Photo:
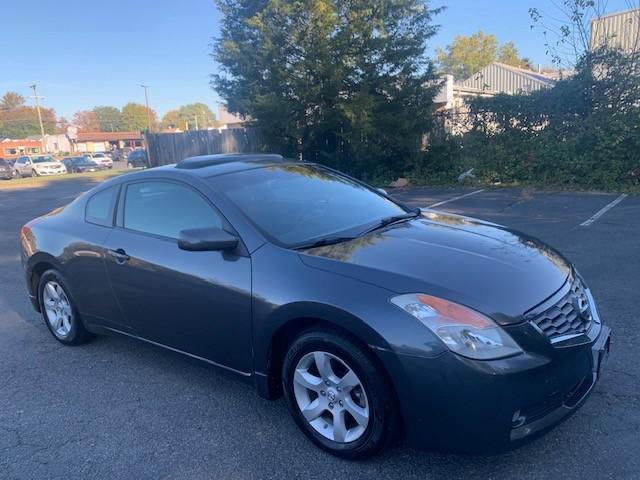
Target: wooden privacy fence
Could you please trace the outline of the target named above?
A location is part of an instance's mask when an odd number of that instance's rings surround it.
[[[245,129],[211,130],[190,131],[179,133],[145,133],[145,139],[151,167],[175,163],[187,157],[201,155],[221,153],[247,153],[259,151],[261,147],[260,135],[256,128],[243,128]]]

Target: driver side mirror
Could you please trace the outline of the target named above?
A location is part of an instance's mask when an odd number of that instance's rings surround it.
[[[211,227],[209,228],[188,229],[180,231],[178,241],[178,247],[183,250],[188,251],[229,251],[234,249],[238,246],[239,240],[236,236],[218,227]]]
[[[388,196],[388,192],[384,189],[382,188],[377,188],[376,190],[382,194],[386,196]]]

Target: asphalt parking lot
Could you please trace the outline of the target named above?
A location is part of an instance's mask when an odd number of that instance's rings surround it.
[[[437,209],[468,215],[511,226],[546,241],[568,256],[590,283],[603,318],[613,329],[612,353],[592,395],[580,412],[544,437],[517,450],[497,456],[471,456],[438,454],[413,450],[402,445],[367,462],[355,463],[336,459],[316,449],[300,433],[289,416],[283,401],[269,402],[258,397],[250,387],[224,373],[174,354],[121,337],[99,337],[87,345],[68,349],[55,342],[27,300],[17,245],[18,230],[23,223],[67,202],[93,184],[89,180],[54,182],[43,189],[0,190],[0,479],[128,479],[219,478],[242,479],[284,478],[361,479],[505,479],[631,479],[640,477],[640,335],[638,310],[640,285],[640,197],[609,194],[549,193],[515,189],[490,190],[418,188],[393,192],[400,200],[422,207],[438,204]],[[598,212],[618,199],[616,204],[589,223]]]

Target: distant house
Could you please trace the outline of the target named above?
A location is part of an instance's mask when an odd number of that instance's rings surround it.
[[[0,142],[0,158],[11,159],[24,155],[38,154],[43,153],[43,147],[40,139],[35,140],[33,139],[2,139]]]
[[[45,135],[44,139],[44,143],[45,151],[49,153],[72,152],[71,143],[68,138],[65,134],[52,134],[50,135]],[[40,135],[33,135],[26,138],[30,140],[35,140],[39,141],[41,139]]]
[[[591,20],[591,32],[590,45],[592,50],[602,46],[606,46],[614,48],[619,48],[628,53],[638,52],[640,48],[640,9],[626,10],[628,11],[617,12]]]
[[[244,128],[249,120],[241,117],[235,114],[228,111],[225,105],[219,103],[218,110],[218,118],[219,130],[230,129]]]
[[[104,152],[116,149],[130,148],[132,149],[144,147],[144,140],[141,132],[79,132],[75,141],[76,151],[81,152]]]

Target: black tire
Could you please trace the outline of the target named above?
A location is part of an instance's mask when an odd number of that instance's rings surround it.
[[[61,274],[57,270],[51,269],[44,272],[39,281],[38,288],[38,299],[44,322],[54,338],[64,345],[71,346],[79,345],[87,342],[92,336],[85,327],[66,282]],[[53,281],[61,287],[71,307],[72,314],[71,321],[71,329],[67,335],[62,336],[55,332],[48,317],[44,302],[44,288],[49,281]]]
[[[284,394],[289,409],[297,425],[309,439],[319,447],[332,454],[344,458],[356,460],[368,458],[390,445],[397,433],[399,425],[399,415],[392,388],[384,372],[380,371],[381,367],[372,354],[342,333],[323,330],[311,330],[305,332],[292,342],[283,363],[282,377]],[[299,361],[309,352],[327,352],[339,358],[358,376],[364,388],[369,408],[369,421],[364,433],[353,442],[341,443],[327,438],[316,431],[302,414],[295,397],[293,381],[294,373]]]

